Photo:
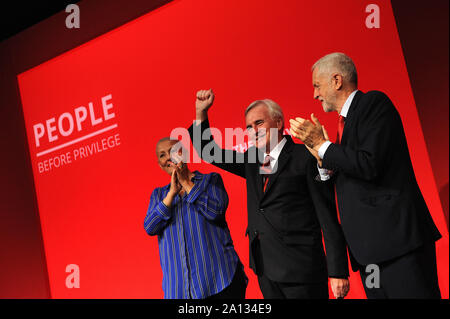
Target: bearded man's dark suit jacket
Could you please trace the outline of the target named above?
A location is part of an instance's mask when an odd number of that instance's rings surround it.
[[[276,171],[271,175],[265,192],[263,192],[263,179],[259,172],[260,164],[251,160],[251,154],[256,154],[256,149],[252,147],[244,153],[220,149],[208,132],[204,135],[205,130],[209,130],[209,123],[207,119],[199,125],[191,126],[189,130],[193,144],[199,155],[214,154],[216,159],[211,163],[218,167],[246,179],[247,193],[248,226],[246,234],[249,238],[250,252],[250,266],[258,276],[266,275],[271,281],[290,283],[317,283],[327,281],[329,277],[348,277],[348,269],[346,244],[337,216],[333,185],[332,183],[318,181],[314,179],[318,173],[315,159],[308,151],[304,145],[295,144],[289,135],[284,137],[288,139],[280,154]],[[323,250],[322,232],[326,248],[326,258]],[[233,159],[232,163],[225,163],[225,159]]]
[[[383,92],[373,91],[366,93],[358,91],[351,104],[347,115],[340,145],[331,144],[324,154],[323,167],[336,171],[334,177],[341,224],[351,253],[352,266],[356,271],[357,263],[362,265],[377,264],[399,257],[425,244],[432,243],[441,237],[435,225],[416,181],[400,116],[390,99]]]

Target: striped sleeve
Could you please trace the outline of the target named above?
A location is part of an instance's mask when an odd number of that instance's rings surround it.
[[[223,181],[220,175],[216,173],[213,173],[206,177],[194,184],[194,186],[185,198],[185,201],[195,206],[202,215],[209,220],[215,220],[223,217],[227,208],[229,199],[223,183]]]
[[[166,226],[171,217],[170,209],[162,202],[161,193],[161,188],[156,188],[152,193],[148,210],[144,222],[144,227],[146,231],[149,235],[155,235],[159,234],[162,229]]]

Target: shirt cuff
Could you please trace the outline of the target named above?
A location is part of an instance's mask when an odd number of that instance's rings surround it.
[[[318,151],[318,154],[321,159],[323,159],[324,156],[326,151],[329,146],[329,145],[333,144],[329,141],[327,141],[323,143],[320,147]]]
[[[156,210],[163,218],[164,219],[168,219],[170,216],[170,210],[162,201],[156,206]]]
[[[320,168],[318,164],[317,163],[317,168],[319,172],[320,178],[323,181],[329,180],[331,178],[332,172],[333,171],[324,168]]]

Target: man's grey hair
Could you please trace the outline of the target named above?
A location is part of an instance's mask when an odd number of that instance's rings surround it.
[[[340,52],[336,52],[326,55],[321,58],[312,66],[311,71],[314,71],[314,69],[317,69],[319,73],[324,73],[328,74],[337,73],[341,74],[344,79],[348,82],[357,85],[357,71],[352,59],[345,54]]]
[[[284,130],[284,116],[281,108],[277,103],[270,99],[266,99],[262,100],[257,100],[253,102],[246,108],[245,112],[245,116],[247,115],[250,110],[259,105],[265,105],[268,109],[270,116],[273,120],[276,120],[281,119],[282,123],[282,130]]]

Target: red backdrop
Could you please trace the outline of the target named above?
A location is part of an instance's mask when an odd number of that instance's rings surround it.
[[[444,237],[437,244],[440,284],[443,297],[448,298],[448,233],[426,149],[389,1],[378,1],[381,13],[381,29],[366,29],[365,3],[358,1],[316,3],[285,0],[282,7],[278,1],[237,1],[177,0],[32,69],[18,76],[33,169],[52,298],[159,298],[163,296],[161,285],[162,275],[160,267],[156,238],[148,236],[142,227],[152,189],[169,183],[168,177],[157,167],[154,149],[157,139],[169,135],[173,128],[189,126],[194,116],[195,91],[204,88],[213,88],[217,96],[210,114],[211,124],[223,131],[227,127],[244,127],[243,109],[253,100],[270,97],[283,107],[286,119],[316,113],[333,137],[336,131],[336,114],[323,114],[320,104],[313,100],[310,68],[315,61],[325,54],[336,51],[345,52],[353,58],[358,68],[361,90],[382,90],[390,96],[402,116],[417,178],[433,217]],[[246,224],[245,181],[206,164],[193,164],[191,168],[204,172],[217,171],[222,174],[230,199],[227,218],[236,249],[244,263],[250,280],[246,298],[262,298],[256,278],[248,267],[248,242],[244,235]],[[80,288],[69,289],[65,286],[67,264],[77,264],[80,268]],[[74,120],[73,133],[64,137],[58,129],[58,118],[67,111]],[[364,294],[358,274],[352,272],[350,298],[363,298]],[[66,154],[66,164],[40,173],[42,162]],[[78,131],[74,109],[86,107],[86,118]],[[33,126],[41,122],[46,133],[36,147]],[[106,114],[115,114],[113,118],[105,119],[101,98],[109,95],[104,104],[113,104]],[[62,130],[68,132],[71,126],[68,114],[62,117]],[[46,121],[53,119],[47,126],[57,128],[51,135],[59,137],[54,141],[49,141]],[[104,118],[100,124],[92,125],[88,102],[92,102],[93,118]],[[101,141],[110,136],[117,136],[121,139],[113,146]],[[46,154],[40,153],[69,142],[77,142]],[[81,159],[80,148],[94,153]],[[107,128],[111,129],[94,136],[89,135]],[[67,152],[71,155],[71,163],[67,163]],[[83,118],[82,110],[77,114]]]

